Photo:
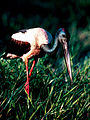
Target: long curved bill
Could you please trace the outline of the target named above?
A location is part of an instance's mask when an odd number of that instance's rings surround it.
[[[66,41],[63,43],[63,47],[65,58],[66,63],[68,71],[70,77],[71,83],[73,83],[72,76],[71,68],[70,57],[68,47],[68,45]]]

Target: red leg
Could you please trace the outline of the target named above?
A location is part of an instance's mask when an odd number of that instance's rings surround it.
[[[36,62],[37,61],[33,60],[32,66],[30,70],[29,77],[29,79],[31,75]]]
[[[32,66],[30,70],[30,73],[28,73],[28,61],[29,60],[25,61],[26,68],[27,76],[27,80],[25,84],[25,89],[29,97],[29,83],[30,77],[31,75],[36,62],[35,60],[33,61]]]
[[[28,58],[25,62],[26,68],[27,80],[25,84],[25,89],[29,97],[29,79],[28,66]]]

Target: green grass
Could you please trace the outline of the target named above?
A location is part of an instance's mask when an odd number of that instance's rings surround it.
[[[76,45],[72,40],[72,46],[70,49],[70,53],[72,54],[71,59],[72,70],[73,78],[73,85],[70,84],[70,80],[67,71],[66,66],[63,70],[62,64],[65,64],[62,57],[60,57],[57,61],[57,62],[51,58],[47,55],[39,60],[33,71],[30,81],[30,94],[29,98],[25,92],[24,86],[26,79],[26,75],[25,66],[23,62],[19,59],[15,60],[7,60],[1,59],[0,62],[0,119],[2,120],[6,117],[6,120],[15,120],[13,119],[20,120],[71,120],[88,120],[89,118],[89,113],[90,107],[89,99],[90,71],[90,58],[86,56],[85,58],[79,60],[77,56],[78,55],[79,45]],[[29,70],[32,63],[33,59],[29,61]],[[76,47],[77,49],[73,48]]]

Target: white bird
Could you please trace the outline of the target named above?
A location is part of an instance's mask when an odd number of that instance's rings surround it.
[[[48,53],[50,54],[54,52],[58,46],[59,43],[61,43],[63,47],[65,58],[66,63],[68,71],[71,81],[72,83],[72,75],[71,71],[70,58],[68,49],[68,45],[69,39],[68,34],[66,30],[67,29],[62,28],[58,29],[57,33],[56,31],[55,40],[52,48],[49,48],[49,44],[51,43],[53,39],[52,40],[52,36],[49,32],[42,28],[34,28],[30,29],[27,29],[21,30],[18,32],[12,35],[11,38],[10,42],[8,42],[8,43],[5,55],[4,54],[3,58],[11,58],[9,59],[17,58],[21,58],[25,63],[27,76],[27,80],[25,84],[25,89],[28,95],[29,95],[29,83],[30,77],[32,73],[34,67],[40,55],[41,56],[46,55],[42,53]],[[28,60],[33,57],[34,59],[32,66],[30,70],[30,74],[28,71]]]

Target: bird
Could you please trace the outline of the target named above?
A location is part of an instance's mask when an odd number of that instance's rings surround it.
[[[56,51],[56,48],[58,48],[58,45],[61,44],[63,49],[64,55],[64,56],[66,63],[67,67],[71,82],[73,82],[72,77],[71,65],[70,61],[70,57],[68,48],[68,44],[70,37],[70,36],[65,28],[59,28],[56,33],[55,36],[53,45],[50,49],[49,45],[52,43],[53,39],[53,38],[51,34],[51,33],[44,29],[45,28],[35,27],[37,28],[24,29],[20,30],[17,32],[13,34],[12,35],[10,41],[8,42],[6,50],[4,55],[3,56],[4,59],[10,59],[21,58],[25,64],[26,68],[26,72],[27,78],[25,85],[25,90],[28,96],[29,96],[29,85],[30,77],[32,73],[34,67],[37,62],[39,57],[41,56],[41,57],[46,54],[51,54]],[[28,61],[32,58],[34,59],[31,67],[30,71],[29,73],[28,66]]]

